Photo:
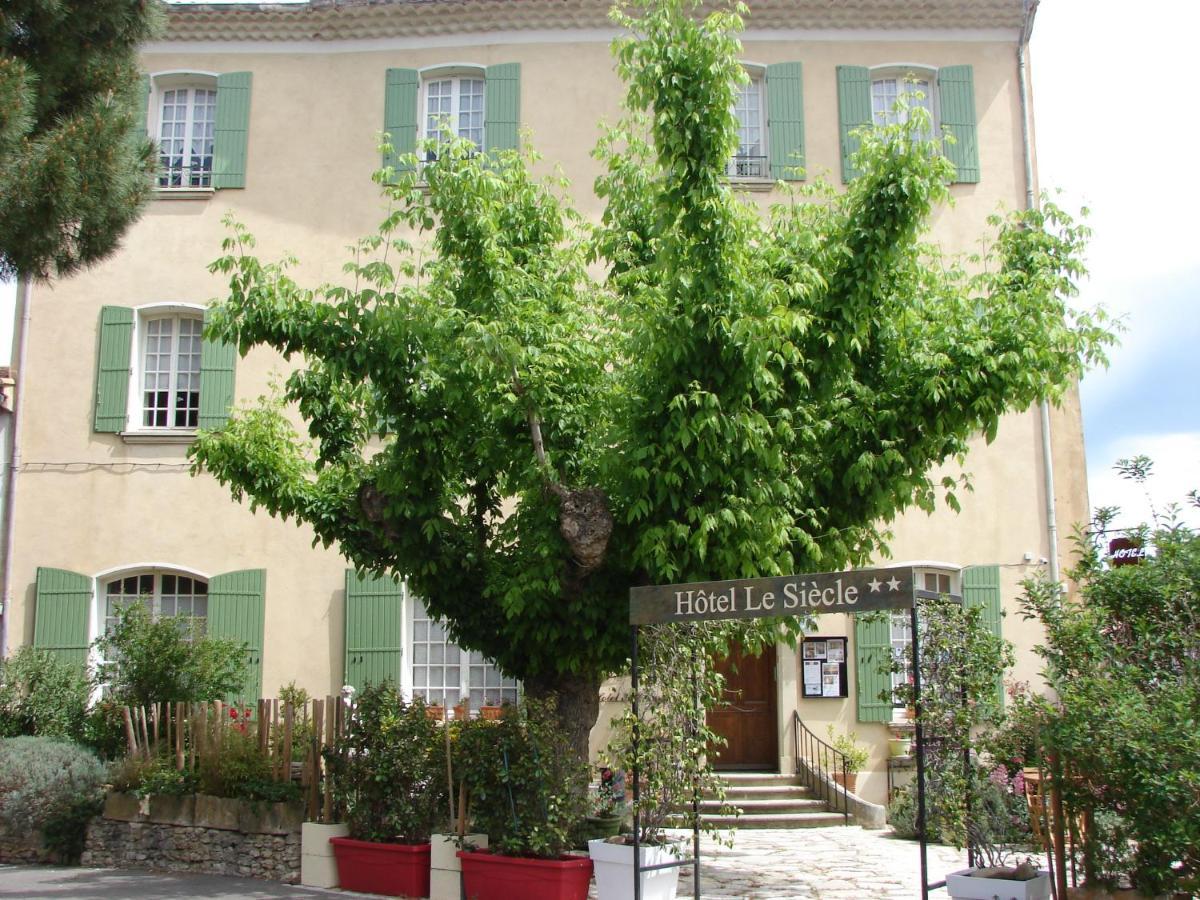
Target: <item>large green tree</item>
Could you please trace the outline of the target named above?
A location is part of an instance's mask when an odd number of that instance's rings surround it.
[[[110,254],[150,193],[155,162],[152,143],[135,128],[137,105],[145,102],[137,66],[137,46],[150,37],[160,16],[157,0],[6,0],[0,7],[0,278],[19,274],[36,279],[67,275]]]
[[[582,750],[598,709],[598,684],[628,657],[627,590],[635,584],[838,569],[881,551],[888,521],[911,504],[930,509],[939,490],[928,474],[933,465],[964,454],[972,434],[994,434],[1001,415],[1062,392],[1108,339],[1092,318],[1072,316],[1065,302],[1078,272],[1082,233],[1052,209],[999,222],[991,261],[972,276],[919,240],[934,204],[946,200],[950,167],[935,146],[915,139],[926,122],[867,135],[858,165],[864,173],[842,195],[821,184],[761,216],[730,189],[722,173],[736,146],[733,100],[740,80],[739,9],[698,18],[684,0],[644,0],[637,20],[616,15],[632,36],[615,44],[618,70],[629,86],[627,121],[609,131],[597,152],[607,167],[595,190],[608,201],[602,223],[588,228],[568,206],[561,184],[537,182],[517,154],[475,156],[458,143],[421,171],[383,172],[394,210],[346,266],[347,284],[303,288],[288,275],[289,263],[263,263],[250,252],[252,236],[238,225],[215,269],[230,276],[230,294],[213,316],[212,333],[247,349],[260,343],[304,358],[278,397],[245,410],[192,447],[195,464],[272,514],[302,520],[361,567],[403,575],[460,644],[483,651],[533,692],[558,691],[560,715]],[[290,424],[297,412],[308,423],[308,442]]]

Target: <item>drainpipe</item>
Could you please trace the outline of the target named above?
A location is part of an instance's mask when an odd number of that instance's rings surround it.
[[[1021,128],[1025,183],[1025,208],[1031,210],[1037,208],[1037,198],[1034,183],[1032,139],[1030,129],[1030,115],[1029,88],[1027,72],[1027,51],[1036,12],[1040,0],[1024,0],[1024,19],[1017,49],[1017,70],[1019,89]],[[1048,545],[1048,564],[1050,580],[1057,584],[1060,580],[1057,521],[1049,401],[1044,399],[1040,405],[1040,417],[1044,479],[1044,488],[1046,496],[1046,526]]]
[[[23,394],[25,387],[24,369],[30,318],[30,283],[27,277],[18,276],[16,292],[16,306],[14,320],[15,333],[13,342],[14,356],[12,363],[14,386],[12,402],[12,417],[8,438],[8,466],[5,475],[5,485],[3,518],[0,527],[2,531],[3,569],[0,578],[0,659],[7,658],[9,614],[12,599],[15,504],[17,478],[21,463],[20,427],[22,422]]]

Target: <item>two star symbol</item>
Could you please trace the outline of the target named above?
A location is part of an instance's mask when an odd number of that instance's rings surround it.
[[[882,582],[876,578],[871,580],[868,585],[872,593],[876,593],[880,591],[882,584],[886,583],[892,593],[900,590],[902,583],[894,576],[886,582]]]

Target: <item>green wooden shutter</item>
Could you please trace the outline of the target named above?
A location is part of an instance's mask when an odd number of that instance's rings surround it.
[[[246,168],[251,85],[251,72],[235,72],[219,75],[217,79],[217,99],[214,134],[213,188],[244,188]]]
[[[397,159],[400,155],[414,153],[416,149],[416,138],[418,118],[418,97],[419,77],[416,69],[390,68],[386,70],[385,85],[383,130],[389,134],[394,153],[383,155],[382,165],[400,169]]]
[[[837,66],[837,75],[840,137],[843,182],[847,183],[860,174],[852,165],[852,157],[859,149],[861,141],[853,132],[862,127],[872,124],[870,69],[858,66]]]
[[[233,344],[204,339],[201,348],[200,403],[198,419],[199,428],[219,429],[226,423],[233,400],[235,375],[236,349]],[[208,312],[204,319],[207,326]]]
[[[802,65],[798,62],[767,65],[766,76],[769,154],[772,177],[776,179],[793,180],[802,180],[804,176],[794,170],[805,165],[805,144],[802,79]]]
[[[970,567],[963,570],[963,601],[965,607],[982,607],[984,611],[983,620],[997,637],[1002,637],[1002,622],[1003,616],[999,565]],[[1004,695],[1003,672],[997,675],[997,689],[996,702],[1003,708]]]
[[[132,309],[105,305],[101,310],[99,342],[97,360],[96,393],[94,411],[94,428],[95,432],[118,433],[126,428],[127,406],[131,373],[131,357],[134,314]]]
[[[942,67],[938,72],[940,119],[943,129],[950,132],[955,139],[954,145],[946,144],[945,149],[946,156],[955,164],[957,172],[955,181],[965,183],[977,183],[980,179],[980,169],[978,151],[977,126],[973,79],[973,67],[969,65]]]
[[[507,63],[486,67],[484,149],[489,150],[516,150],[519,143],[520,101],[520,63]]]
[[[134,134],[140,141],[148,137],[148,108],[151,89],[151,78],[147,75],[141,75],[140,85],[135,98]]]
[[[242,690],[235,696],[227,699],[253,704],[262,696],[262,658],[264,631],[265,570],[241,570],[214,576],[208,584],[208,607],[207,632],[211,637],[231,639],[245,644],[247,649],[247,670]]]
[[[34,629],[34,646],[48,651],[61,660],[77,666],[86,672],[89,644],[88,636],[89,612],[93,594],[92,579],[84,575],[69,571],[39,566],[36,577],[36,603]]]
[[[362,578],[353,570],[347,570],[345,581],[345,657],[344,682],[360,690],[368,683],[379,683],[389,678],[399,686],[401,675],[401,628],[403,605],[403,587],[388,576],[368,575]]]
[[[888,699],[882,699],[881,695],[892,688],[890,674],[880,671],[881,667],[891,659],[891,638],[890,611],[874,616],[854,615],[855,627],[856,682],[857,688],[857,717],[860,722],[891,722],[893,703]]]

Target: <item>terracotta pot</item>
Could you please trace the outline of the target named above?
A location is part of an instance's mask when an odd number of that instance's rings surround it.
[[[593,861],[587,857],[565,856],[556,860],[513,857],[481,851],[459,851],[457,855],[461,861],[463,882],[466,895],[475,900],[586,900],[593,871]]]
[[[481,719],[488,720],[500,720],[503,708],[500,706],[482,706],[479,711]]]
[[[409,845],[370,842],[338,837],[328,839],[334,848],[339,884],[343,890],[403,897],[428,897],[430,892],[430,843]]]
[[[834,772],[832,776],[834,780],[838,785],[843,787],[848,793],[855,793],[857,781],[857,772],[853,773],[848,773],[844,775],[842,772]]]

